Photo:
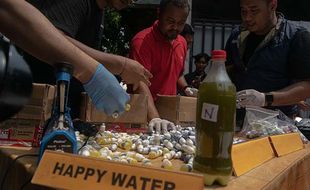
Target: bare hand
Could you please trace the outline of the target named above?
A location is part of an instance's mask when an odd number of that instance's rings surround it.
[[[310,110],[310,106],[307,102],[303,101],[301,101],[297,103],[297,105],[301,110],[305,111],[309,111]]]
[[[138,84],[140,80],[141,81],[143,82],[148,86],[150,86],[151,83],[150,83],[149,79],[153,77],[151,73],[140,64],[136,61],[131,59],[125,58],[125,61],[123,70],[120,75],[125,83],[130,84]]]

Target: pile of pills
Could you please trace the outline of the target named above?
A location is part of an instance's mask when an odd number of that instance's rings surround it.
[[[90,137],[84,147],[83,145],[86,140],[86,137],[76,132],[77,139],[80,145],[79,154],[86,156],[90,156],[123,163],[134,164],[140,163],[146,166],[152,165],[151,159],[162,159],[161,167],[167,169],[173,169],[172,159],[181,159],[185,164],[181,166],[180,170],[185,171],[192,171],[193,158],[196,150],[195,143],[196,143],[195,136],[195,127],[184,127],[177,126],[175,130],[172,130],[164,134],[158,134],[154,133],[150,134],[136,134],[118,133],[114,133],[110,131],[106,131],[103,124],[95,137]]]
[[[248,128],[245,135],[246,135],[247,138],[251,139],[263,136],[276,135],[283,134],[285,133],[282,129],[278,127],[277,123],[273,123],[268,121],[255,120],[248,125]]]

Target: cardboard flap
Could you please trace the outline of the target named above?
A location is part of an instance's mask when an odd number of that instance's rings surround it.
[[[38,106],[44,106],[46,100],[54,101],[53,100],[54,98],[55,88],[54,86],[46,84],[41,84],[33,83],[33,89],[31,98],[27,104],[27,105]]]
[[[180,104],[179,108],[180,112],[185,111],[186,111],[191,108],[196,108],[196,106],[197,98],[193,97],[180,96]]]
[[[160,116],[162,119],[166,119],[175,123],[178,121],[178,117],[176,111],[177,109],[178,111],[178,106],[179,98],[175,96],[167,96],[159,95],[157,101],[156,99],[155,105],[158,111]]]
[[[197,98],[193,97],[179,96],[159,95],[157,100],[155,104],[161,118],[166,119],[173,122],[177,124],[184,123],[191,123],[196,121],[196,110]]]
[[[53,99],[54,101],[55,88],[54,86],[46,84],[38,84],[34,83],[33,85],[33,89],[32,96],[27,104],[24,106],[22,110],[12,117],[13,118],[29,119],[33,119],[45,121],[50,118],[52,111]]]
[[[39,106],[25,105],[23,109],[12,118],[16,118],[33,119],[40,120],[42,116],[43,111],[42,107]]]

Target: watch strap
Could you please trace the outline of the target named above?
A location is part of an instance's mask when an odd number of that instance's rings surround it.
[[[272,105],[274,98],[272,93],[265,93],[265,105],[268,106],[272,106]]]

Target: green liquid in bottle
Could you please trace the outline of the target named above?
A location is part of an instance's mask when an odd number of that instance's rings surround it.
[[[231,175],[232,170],[231,151],[233,139],[235,122],[236,100],[236,90],[234,85],[230,82],[229,78],[224,81],[222,76],[221,78],[219,82],[214,81],[210,82],[205,81],[200,85],[197,104],[196,127],[196,153],[193,164],[194,170],[204,174],[206,185],[212,185],[216,181],[222,185],[227,185],[229,178]]]

